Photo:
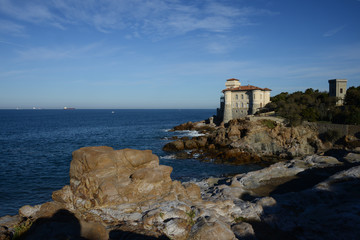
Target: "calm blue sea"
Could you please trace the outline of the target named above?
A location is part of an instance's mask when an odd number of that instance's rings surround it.
[[[220,176],[226,174],[246,172],[259,167],[253,166],[239,166],[219,165],[201,162],[195,159],[188,159],[184,160],[174,159],[172,155],[162,151],[162,147],[168,142],[168,138],[175,135],[180,136],[191,135],[195,132],[167,132],[174,126],[189,121],[199,121],[207,118],[215,114],[215,110],[77,110],[0,110],[0,216],[17,214],[20,207],[27,204],[31,205],[40,204],[51,200],[51,195],[53,191],[60,189],[65,185],[69,184],[69,168],[73,151],[86,146],[109,146],[115,149],[129,148],[138,149],[149,149],[160,158],[160,164],[173,166],[172,178],[177,180],[186,181],[213,176]]]

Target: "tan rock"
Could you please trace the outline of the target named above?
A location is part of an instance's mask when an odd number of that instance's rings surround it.
[[[39,211],[37,211],[36,216],[36,218],[44,218],[51,217],[57,212],[62,209],[64,209],[64,205],[60,203],[54,202],[47,202],[43,204],[42,204]]]
[[[231,125],[227,131],[227,135],[230,139],[234,141],[235,140],[239,139],[241,137],[241,133],[238,126],[236,125]]]
[[[234,234],[228,225],[222,222],[217,219],[212,219],[200,218],[192,228],[188,239],[191,240],[235,240],[236,238]]]
[[[82,237],[89,240],[108,240],[109,238],[109,234],[105,227],[101,224],[96,222],[90,222],[80,221],[81,229],[81,237]]]
[[[142,151],[138,150],[125,149],[116,151],[109,147],[86,147],[73,152],[73,158],[70,168],[70,187],[66,186],[53,194],[53,200],[60,203],[73,204],[74,208],[81,209],[88,209],[96,207],[116,205],[126,203],[139,202],[154,199],[160,199],[168,194],[172,185],[172,181],[170,177],[172,168],[167,166],[160,166],[158,157],[149,150]]]
[[[188,221],[184,219],[180,218],[173,218],[166,222],[165,225],[164,233],[169,237],[172,239],[177,240],[183,240],[187,239],[187,237],[191,228]]]
[[[27,205],[24,206],[19,209],[19,215],[22,217],[30,218],[30,217],[34,218],[39,210],[40,210],[41,206],[42,205],[39,205],[33,206]]]
[[[254,229],[253,229],[251,224],[245,222],[241,222],[241,223],[236,224],[231,227],[232,230],[235,234],[238,239],[245,239],[249,240],[251,239],[255,240],[256,239]]]
[[[188,197],[191,201],[196,201],[201,200],[201,191],[199,186],[193,183],[186,183],[182,185],[185,187],[186,193]]]

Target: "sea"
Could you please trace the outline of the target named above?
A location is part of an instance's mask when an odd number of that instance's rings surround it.
[[[108,146],[118,149],[130,148],[144,150],[149,149],[160,158],[160,164],[173,167],[172,179],[182,181],[195,181],[210,177],[219,177],[258,169],[261,167],[254,165],[245,165],[239,166],[215,164],[210,162],[202,162],[196,159],[176,159],[173,154],[162,151],[162,147],[169,142],[171,137],[176,136],[180,137],[187,136],[191,137],[200,135],[195,131],[168,131],[175,126],[190,121],[194,122],[207,119],[215,114],[215,109],[187,109],[159,110],[151,109],[144,110],[116,109],[92,110],[86,109],[64,110],[0,110],[0,216],[18,214],[18,209],[25,205],[36,205],[51,201],[51,195],[53,191],[58,190],[69,183],[69,170],[72,157],[72,152],[82,147],[91,146]]]

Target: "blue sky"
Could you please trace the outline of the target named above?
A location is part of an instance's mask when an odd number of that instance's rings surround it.
[[[84,1],[66,0],[0,0],[0,108],[61,108],[65,106],[80,108],[215,108],[219,106],[219,98],[227,78],[238,78],[244,86],[248,84],[272,89],[272,96],[284,91],[292,92],[309,88],[328,90],[328,79],[339,78],[348,78],[348,86],[360,86],[360,0],[354,0],[195,0],[189,1],[171,0],[88,0]]]

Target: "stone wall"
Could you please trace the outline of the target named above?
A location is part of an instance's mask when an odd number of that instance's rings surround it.
[[[314,123],[305,123],[311,126],[313,126],[317,128],[320,135],[321,134],[331,130],[333,131],[337,131],[340,135],[339,137],[349,136],[350,135],[354,136],[355,134],[360,132],[360,126],[358,125],[349,125],[339,124],[325,123],[318,122]]]

